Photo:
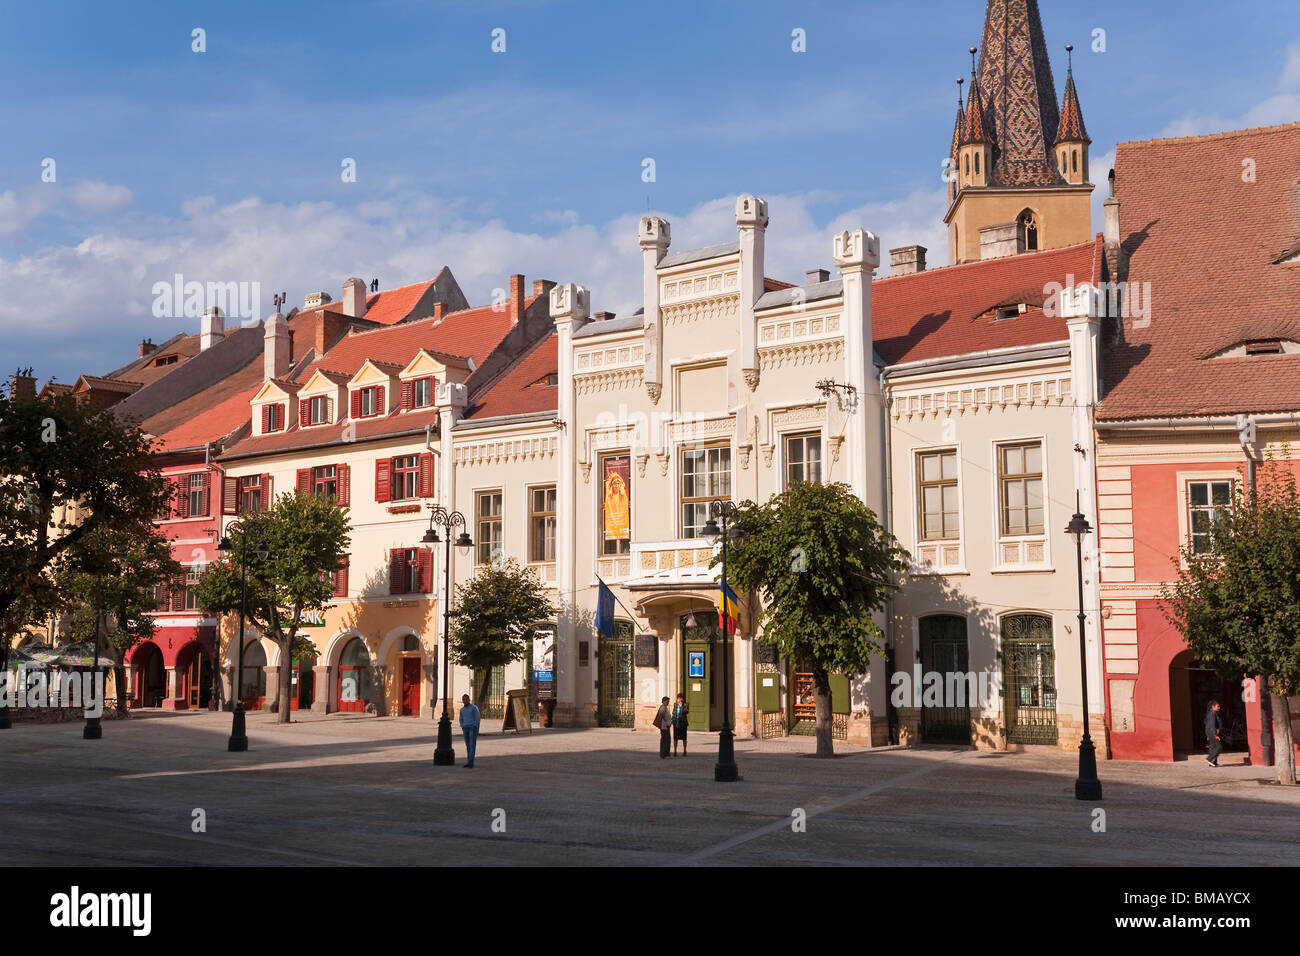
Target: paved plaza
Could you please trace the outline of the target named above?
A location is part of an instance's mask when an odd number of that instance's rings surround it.
[[[742,781],[728,785],[712,781],[717,736],[696,735],[689,756],[660,760],[656,734],[615,729],[535,729],[531,735],[500,734],[498,722],[485,722],[475,769],[463,769],[463,743],[456,733],[457,767],[433,767],[434,721],[354,715],[303,715],[284,727],[267,713],[248,716],[249,752],[228,754],[229,714],[142,712],[125,721],[105,721],[102,741],[82,741],[80,723],[20,725],[0,733],[0,808],[9,865],[464,865],[468,864],[691,865],[1288,865],[1300,858],[1300,791],[1267,784],[1273,769],[1243,766],[1235,753],[1216,771],[1197,758],[1173,764],[1103,762],[1105,832],[1094,832],[1094,806],[1073,799],[1074,758],[1067,754],[837,746],[837,759],[816,760],[811,738],[736,741]],[[192,830],[195,809],[204,811],[206,833]]]

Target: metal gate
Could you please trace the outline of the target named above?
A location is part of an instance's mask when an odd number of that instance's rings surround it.
[[[605,727],[633,727],[635,708],[633,690],[633,626],[630,622],[618,620],[615,624],[615,633],[612,638],[602,635],[599,642],[598,654],[600,667],[598,719],[599,725]]]
[[[968,687],[965,676],[969,668],[968,640],[965,619],[955,615],[935,615],[923,618],[919,622],[921,659],[923,675],[934,671],[941,675],[943,689],[960,688],[964,697]],[[921,730],[923,743],[971,744],[971,722],[969,700],[962,706],[957,706],[955,700],[944,700],[944,707],[921,706]]]
[[[1058,740],[1056,713],[1057,694],[1055,684],[1054,659],[1051,619],[1043,615],[1021,614],[1002,618],[1002,645],[1007,743],[1032,744],[1056,744]]]
[[[481,718],[504,719],[505,708],[504,668],[499,666],[492,668],[487,696],[481,711]],[[472,696],[476,699],[483,680],[483,672],[475,669],[472,673],[473,689]]]

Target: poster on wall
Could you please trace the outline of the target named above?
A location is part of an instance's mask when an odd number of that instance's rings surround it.
[[[603,459],[604,538],[606,542],[630,540],[630,459],[624,456]]]
[[[533,666],[532,677],[536,689],[537,699],[542,700],[554,698],[554,655],[555,635],[553,630],[540,630],[533,633]]]

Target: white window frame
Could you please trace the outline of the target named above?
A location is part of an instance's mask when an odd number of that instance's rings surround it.
[[[990,441],[990,464],[992,511],[992,561],[991,572],[1053,571],[1052,556],[1053,519],[1048,436],[1043,433],[999,437]],[[1002,494],[1001,448],[1012,445],[1030,444],[1035,442],[1040,445],[1042,465],[1041,477],[1043,493],[1043,531],[1037,534],[1015,535],[1002,534]],[[1019,543],[1022,558],[1026,555],[1030,544],[1042,542],[1044,559],[1040,562],[1023,561],[1012,565],[1002,561],[1003,544]]]
[[[965,532],[967,509],[965,505],[966,477],[964,469],[965,460],[961,442],[911,446],[908,450],[909,460],[908,470],[910,487],[912,543],[914,574],[964,574],[969,573],[966,567]],[[919,460],[921,454],[952,451],[956,457],[958,508],[958,530],[956,539],[925,541],[922,536],[920,500],[920,479]],[[954,544],[958,547],[958,562],[951,565],[940,563],[931,564],[921,561],[921,548],[935,547],[940,558],[944,544],[950,547]]]
[[[1232,492],[1236,492],[1242,479],[1241,473],[1237,470],[1215,470],[1180,471],[1175,474],[1178,505],[1179,537],[1179,563],[1184,569],[1187,565],[1182,555],[1182,550],[1190,546],[1190,521],[1188,484],[1196,482],[1230,481]]]
[[[733,435],[721,440],[694,440],[690,442],[677,444],[673,457],[674,465],[674,522],[676,539],[684,541],[702,541],[708,544],[708,539],[701,536],[692,538],[685,537],[682,509],[684,503],[682,493],[682,470],[685,452],[700,449],[705,450],[727,448],[729,456],[729,487],[728,500],[735,501],[737,484],[737,459]],[[711,501],[720,496],[711,493],[706,497]]]

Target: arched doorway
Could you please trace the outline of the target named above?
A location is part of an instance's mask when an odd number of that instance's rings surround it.
[[[962,688],[963,696],[968,688],[963,676],[969,671],[969,658],[966,619],[956,615],[942,614],[921,618],[919,622],[919,636],[922,670],[923,674],[935,672],[941,675],[943,688]],[[943,700],[944,706],[932,707],[921,706],[921,728],[923,742],[971,745],[970,701],[966,699],[961,707],[956,700]],[[951,679],[948,675],[960,675]]]
[[[1224,751],[1243,751],[1247,749],[1246,718],[1241,695],[1241,681],[1224,680],[1216,671],[1202,667],[1190,649],[1180,653],[1171,661],[1169,670],[1170,708],[1172,746],[1175,755],[1208,751],[1208,741],[1204,724],[1210,700],[1219,701]]]
[[[253,640],[244,648],[242,673],[240,684],[240,696],[245,710],[260,710],[265,702],[266,688],[265,668],[267,664],[267,657],[260,641]]]
[[[161,707],[166,693],[166,674],[162,654],[159,648],[151,642],[146,642],[136,649],[132,658],[132,668],[134,675],[134,707]]]
[[[1051,618],[1042,614],[1025,613],[1008,615],[1001,621],[1005,721],[1007,742],[1011,744],[1056,744],[1058,739],[1056,712],[1057,703]]]
[[[372,700],[372,687],[371,664],[369,652],[362,638],[354,638],[345,648],[341,655],[338,669],[337,688],[338,712],[364,712],[367,704]]]
[[[177,655],[176,677],[177,683],[176,696],[179,708],[198,709],[206,709],[209,705],[212,694],[212,671],[211,662],[203,646],[197,642],[192,642],[181,649]]]
[[[399,712],[401,716],[419,717],[421,706],[422,649],[419,639],[415,634],[407,634],[403,639],[399,654],[401,663]]]
[[[600,669],[598,713],[598,724],[604,727],[633,727],[635,718],[635,704],[633,684],[634,668],[633,658],[634,626],[632,622],[624,619],[615,619],[613,636],[601,634],[599,638],[598,660]]]
[[[314,701],[314,673],[315,658],[305,658],[300,660],[295,658],[291,665],[290,710],[310,709]]]

